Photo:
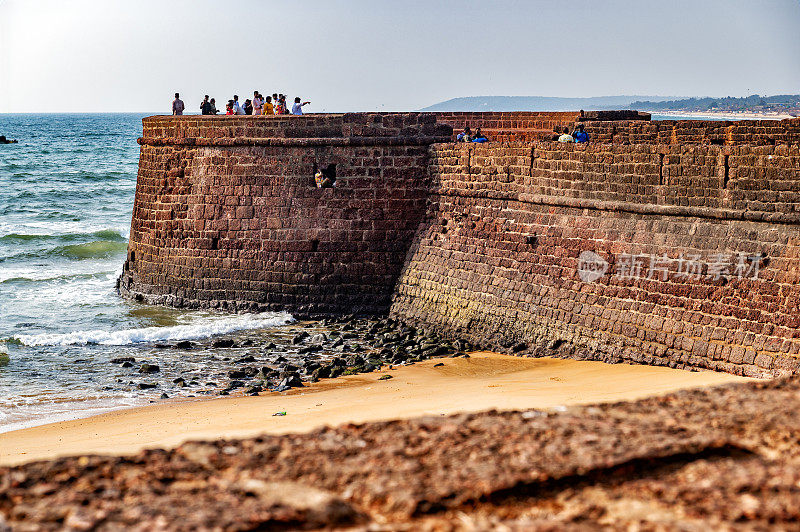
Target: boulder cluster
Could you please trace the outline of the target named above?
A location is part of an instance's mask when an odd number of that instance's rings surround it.
[[[202,342],[182,341],[154,346],[156,355],[160,349],[206,350],[216,355],[226,368],[222,375],[199,374],[195,371],[173,376],[166,375],[157,359],[145,362],[132,357],[118,357],[109,361],[129,371],[128,377],[136,380],[119,379],[119,383],[142,390],[161,390],[163,399],[179,392],[184,395],[216,393],[223,396],[238,393],[257,395],[264,392],[282,392],[324,379],[376,371],[390,366],[407,365],[437,357],[468,357],[467,351],[476,347],[466,341],[444,339],[434,331],[418,329],[389,318],[377,319],[347,317],[292,325],[270,334],[251,335],[245,338],[219,337]]]

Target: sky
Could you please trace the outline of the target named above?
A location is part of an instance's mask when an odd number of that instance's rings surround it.
[[[263,95],[279,92],[309,100],[308,112],[415,110],[453,97],[485,95],[552,96],[580,97],[618,95],[740,96],[800,93],[800,0],[642,0],[498,1],[260,0],[0,0],[0,112],[169,112],[174,92],[180,92],[190,111],[198,107],[204,93],[216,97],[220,109],[235,92],[242,100],[258,89]]]

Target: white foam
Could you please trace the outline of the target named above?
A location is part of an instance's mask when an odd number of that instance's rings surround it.
[[[116,331],[94,330],[77,331],[63,334],[48,334],[20,335],[16,338],[28,346],[59,345],[83,345],[90,344],[113,345],[127,345],[163,341],[200,339],[242,330],[250,330],[276,327],[290,323],[295,320],[288,312],[249,314],[230,316],[202,316],[188,324],[163,327],[149,327]]]
[[[28,405],[7,409],[4,413],[0,413],[0,433],[23,429],[46,424],[85,418],[116,410],[134,407],[148,404],[148,398],[142,397],[129,396],[87,400],[79,400],[56,403],[42,403],[35,405]]]

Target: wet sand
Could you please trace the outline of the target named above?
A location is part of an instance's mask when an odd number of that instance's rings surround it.
[[[490,353],[473,353],[471,358],[433,359],[411,366],[327,380],[282,394],[269,393],[258,397],[232,397],[192,401],[164,402],[150,406],[117,411],[83,419],[61,422],[0,434],[0,466],[63,456],[90,454],[132,454],[142,449],[173,447],[185,441],[250,437],[265,433],[276,434],[311,431],[322,426],[495,409],[543,409],[570,405],[632,400],[677,390],[749,380],[727,374],[711,372],[691,372],[667,368],[543,358],[539,359],[522,358]],[[384,375],[392,375],[390,380],[377,380]],[[286,416],[273,416],[279,412],[286,412]]]

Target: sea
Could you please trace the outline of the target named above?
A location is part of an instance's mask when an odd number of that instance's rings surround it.
[[[162,388],[139,390],[130,370],[109,361],[124,356],[161,365],[161,381],[196,370],[206,377],[224,369],[224,361],[207,350],[165,350],[158,342],[201,339],[242,331],[265,331],[292,322],[291,314],[282,313],[234,315],[200,311],[185,311],[139,303],[120,298],[114,288],[125,258],[135,190],[139,150],[137,139],[142,133],[142,114],[0,114],[0,134],[20,142],[0,146],[0,432],[104,412],[161,400]],[[198,396],[198,390],[169,389],[170,396]]]

